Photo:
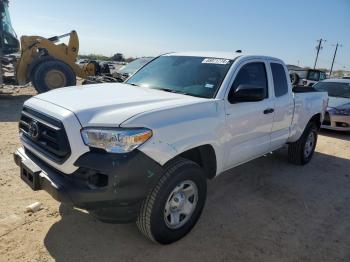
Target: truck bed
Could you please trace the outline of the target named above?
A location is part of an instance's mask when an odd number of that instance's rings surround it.
[[[318,92],[315,88],[307,86],[293,86],[293,92],[296,93],[303,93],[314,92]]]

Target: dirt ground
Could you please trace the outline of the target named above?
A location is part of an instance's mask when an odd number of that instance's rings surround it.
[[[208,196],[206,205],[200,220],[190,234],[176,243],[166,246],[162,246],[151,243],[140,234],[134,224],[126,224],[122,225],[101,223],[86,213],[56,202],[44,191],[34,192],[20,180],[18,167],[14,164],[12,154],[19,145],[18,132],[18,121],[22,105],[34,92],[31,88],[24,88],[18,93],[11,95],[0,95],[0,261],[188,261],[350,261],[350,134],[346,134],[322,131],[314,157],[310,164],[302,167],[289,164],[286,160],[285,148],[232,170],[208,183]],[[43,210],[33,214],[24,213],[25,206],[37,201],[43,202]]]

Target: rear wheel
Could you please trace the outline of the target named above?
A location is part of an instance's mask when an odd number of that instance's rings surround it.
[[[62,87],[76,85],[76,77],[72,69],[66,64],[60,61],[56,60],[49,60],[42,63],[38,65],[33,73],[32,79],[32,83],[39,94],[50,90]]]
[[[303,134],[302,135],[299,139],[299,140],[293,143],[289,144],[288,149],[288,158],[289,162],[300,165],[304,165],[308,163],[311,159],[314,153],[317,142],[318,132],[318,128],[315,123],[311,122],[310,122],[305,129]]]
[[[178,240],[187,234],[193,227],[199,218],[205,203],[206,197],[206,178],[201,168],[195,163],[186,159],[178,158],[168,164],[165,169],[165,173],[143,203],[139,216],[137,220],[137,225],[140,231],[148,238],[153,241],[163,244],[169,244]]]

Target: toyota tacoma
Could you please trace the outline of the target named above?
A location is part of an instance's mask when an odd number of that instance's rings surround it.
[[[199,218],[206,200],[207,182],[227,170],[280,148],[288,143],[288,160],[295,164],[303,165],[311,161],[316,145],[318,131],[323,119],[328,100],[327,92],[293,92],[287,68],[281,60],[265,56],[216,52],[184,52],[161,55],[140,69],[124,83],[116,83],[69,87],[55,90],[35,96],[25,102],[19,124],[20,139],[23,146],[15,152],[14,159],[20,170],[21,178],[34,190],[45,190],[58,201],[71,203],[105,222],[136,222],[139,229],[147,238],[162,244],[171,243],[181,238],[191,230]]]

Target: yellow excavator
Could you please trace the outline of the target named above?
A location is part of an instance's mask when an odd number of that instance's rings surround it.
[[[31,81],[34,86],[39,93],[60,87],[76,85],[76,77],[85,78],[97,74],[98,64],[93,61],[83,65],[76,64],[76,60],[78,55],[79,45],[79,40],[76,31],[71,31],[70,33],[49,38],[45,38],[40,36],[21,36],[21,55],[16,64],[16,77],[18,85],[23,85]],[[69,37],[68,44],[56,44],[60,39],[65,37]]]
[[[45,38],[40,36],[22,36],[20,39],[20,56],[12,61],[15,67],[14,78],[16,84],[21,85],[25,85],[31,81],[38,93],[45,92],[49,90],[61,87],[75,85],[77,76],[84,79],[90,76],[93,76],[100,73],[101,68],[96,61],[92,61],[83,65],[76,64],[79,48],[79,39],[76,30],[66,34],[49,38]],[[19,42],[15,33],[12,27],[8,9],[8,0],[0,0],[0,7],[1,21],[0,26],[1,62],[4,62],[4,56],[19,51]],[[58,43],[64,37],[69,37],[68,44]]]

